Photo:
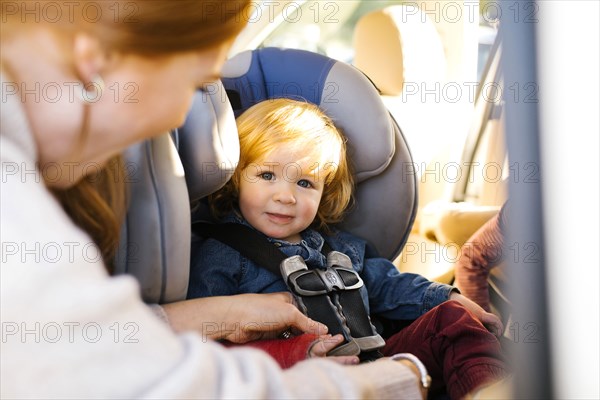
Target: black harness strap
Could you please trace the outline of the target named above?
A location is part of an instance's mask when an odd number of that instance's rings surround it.
[[[328,326],[330,335],[342,334],[347,341],[327,354],[332,355],[359,355],[362,361],[377,359],[381,355],[377,350],[385,344],[371,323],[356,285],[362,286],[362,281],[350,266],[334,265],[330,266],[331,254],[336,253],[325,241],[322,251],[327,256],[328,268],[320,273],[316,270],[309,272],[306,265],[302,262],[304,269],[293,272],[288,276],[280,267],[286,269],[281,265],[300,256],[289,257],[268,240],[266,236],[245,225],[234,223],[214,224],[203,222],[192,223],[192,229],[194,233],[207,238],[213,238],[229,246],[245,257],[284,279],[288,287],[296,297],[300,308],[307,316]],[[338,286],[327,288],[327,281]]]
[[[192,231],[201,236],[208,238],[213,238],[227,245],[237,251],[244,256],[278,276],[281,276],[280,267],[280,263],[288,257],[265,238],[266,237],[250,227],[241,224],[233,223],[214,224],[203,222],[197,222],[192,224]]]
[[[237,251],[244,256],[278,276],[281,276],[280,267],[281,262],[289,257],[266,239],[266,236],[251,228],[245,225],[234,223],[230,223],[216,224],[204,222],[196,222],[192,224],[192,231],[200,236],[208,238],[213,238],[227,245]],[[323,255],[329,253],[332,249],[325,241],[322,250]]]

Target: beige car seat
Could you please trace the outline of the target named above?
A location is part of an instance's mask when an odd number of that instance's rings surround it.
[[[402,129],[411,148],[419,181],[420,204],[413,230],[402,255],[395,262],[400,270],[419,273],[431,279],[446,283],[452,282],[454,264],[459,256],[461,246],[479,227],[497,213],[507,197],[506,182],[508,170],[502,132],[502,106],[489,101],[490,93],[478,93],[473,120],[470,127],[463,126],[464,133],[454,134],[450,129],[454,108],[443,96],[438,99],[427,91],[441,92],[445,81],[445,57],[440,38],[435,27],[424,12],[416,10],[414,5],[400,5],[385,8],[365,15],[358,22],[355,29],[354,45],[356,54],[354,64],[365,73],[380,89],[383,100]],[[460,154],[453,158],[447,149],[464,145],[463,159],[475,166],[470,168],[460,160]],[[496,79],[498,58],[488,66],[487,81]],[[445,137],[466,137],[466,143],[449,143]],[[461,177],[454,180],[456,170]]]

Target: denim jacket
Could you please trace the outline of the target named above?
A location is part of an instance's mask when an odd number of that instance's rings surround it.
[[[297,244],[271,238],[266,238],[288,256],[301,255],[309,268],[326,268],[326,257],[320,252],[325,239],[333,250],[339,251],[349,256],[355,269],[364,281],[361,294],[369,313],[378,314],[390,319],[401,320],[411,320],[417,318],[449,298],[450,293],[455,289],[451,286],[432,282],[419,275],[410,273],[400,273],[389,260],[379,257],[367,242],[349,233],[337,230],[325,237],[313,229],[307,229],[301,233],[302,241]],[[194,237],[192,244],[190,279],[187,298],[192,298],[250,293],[264,293],[279,292],[288,290],[282,278],[241,255],[240,253],[217,240]],[[246,221],[232,213],[222,222],[235,222],[250,226]]]

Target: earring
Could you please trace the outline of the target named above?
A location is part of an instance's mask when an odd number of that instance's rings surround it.
[[[81,92],[77,92],[80,100],[85,103],[94,103],[98,101],[101,97],[103,91],[105,87],[105,82],[99,74],[95,74],[92,78],[90,82],[86,84],[81,83],[82,88]]]

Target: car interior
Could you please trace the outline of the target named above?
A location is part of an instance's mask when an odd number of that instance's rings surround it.
[[[257,101],[282,96],[304,99],[319,105],[346,134],[358,184],[355,205],[341,227],[368,240],[401,271],[418,273],[434,281],[453,284],[456,262],[462,246],[506,204],[511,186],[511,202],[538,195],[539,187],[522,183],[538,183],[540,160],[507,132],[520,132],[515,123],[526,123],[537,114],[528,107],[525,114],[514,113],[508,121],[508,95],[528,99],[531,87],[515,87],[504,82],[538,82],[516,67],[532,56],[530,40],[533,27],[505,19],[505,34],[496,36],[498,22],[483,18],[468,26],[436,20],[435,13],[424,3],[385,1],[322,2],[308,1],[296,5],[300,11],[288,16],[292,23],[278,19],[254,23],[255,32],[243,32],[234,45],[222,76],[222,82],[198,92],[185,124],[179,129],[130,148],[125,155],[130,177],[130,204],[115,265],[118,272],[132,274],[139,280],[144,300],[149,303],[166,303],[186,298],[192,221],[210,219],[204,197],[222,187],[234,171],[239,154],[234,117]],[[488,279],[493,310],[500,315],[506,327],[505,336],[512,340],[520,373],[514,390],[525,397],[551,398],[548,347],[524,348],[525,321],[534,326],[537,334],[547,328],[543,265],[537,259],[511,279],[512,291],[507,290],[503,264],[493,269]],[[509,232],[517,244],[540,238],[540,209],[523,208],[515,216],[529,222],[521,232]],[[457,59],[473,61],[468,68],[457,67]],[[485,27],[485,39],[477,44],[478,28]],[[431,94],[430,87],[447,95],[437,98]],[[470,82],[468,86],[457,87],[456,82]],[[462,90],[459,102],[452,94]],[[466,105],[463,97],[472,97]],[[514,301],[519,308],[508,307]]]
[[[457,106],[446,100],[428,101],[419,95],[411,96],[404,93],[414,85],[418,87],[444,82],[446,58],[440,36],[430,18],[423,11],[410,9],[405,5],[393,5],[367,12],[356,20],[353,39],[354,57],[352,65],[311,51],[267,47],[242,52],[229,59],[224,68],[221,82],[198,92],[184,125],[176,130],[132,147],[124,155],[129,168],[130,204],[115,265],[115,272],[132,274],[140,281],[143,300],[149,303],[166,303],[186,298],[191,235],[190,222],[211,219],[204,198],[224,185],[233,172],[239,156],[235,117],[258,101],[279,97],[302,99],[318,104],[348,137],[349,154],[354,165],[357,185],[354,205],[340,227],[368,240],[383,256],[393,261],[400,271],[418,273],[434,281],[452,284],[461,246],[487,221],[495,215],[507,199],[508,159],[502,134],[502,102],[493,90],[502,90],[491,84],[501,81],[499,38],[492,48],[476,96],[473,115],[463,143],[455,146],[460,152],[436,151],[430,138],[444,133],[444,114],[456,112]],[[500,267],[492,275],[493,306],[498,314],[507,303]],[[439,165],[456,166],[453,170],[441,170]],[[419,51],[425,41],[428,51]]]
[[[382,99],[406,134],[415,158],[415,169],[419,169],[419,212],[405,252],[396,261],[397,267],[402,271],[419,273],[433,280],[448,284],[452,283],[454,264],[460,248],[481,225],[497,213],[505,199],[487,199],[476,193],[468,199],[463,196],[456,197],[447,180],[456,180],[455,187],[460,187],[465,177],[476,177],[465,167],[471,164],[486,165],[485,154],[478,154],[478,160],[467,163],[462,159],[448,160],[448,154],[442,154],[444,145],[438,148],[433,144],[440,135],[449,134],[444,125],[456,108],[449,99],[443,96],[439,98],[405,93],[415,88],[435,87],[445,82],[446,70],[446,57],[440,37],[433,23],[424,11],[411,9],[410,5],[395,5],[369,12],[358,20],[354,33],[354,65],[370,77],[381,92]],[[470,128],[469,139],[479,140],[479,129],[488,122],[481,113],[489,104],[480,94],[475,102],[475,115],[482,118],[473,122]],[[486,179],[468,179],[469,190],[473,191],[473,186],[479,185],[484,193],[489,191]],[[457,167],[456,171],[441,170],[439,165],[446,165],[449,160]],[[493,80],[498,60],[493,71],[487,71],[486,78]],[[432,252],[430,256],[423,257],[422,248]],[[468,156],[474,151],[470,149],[464,156]]]

